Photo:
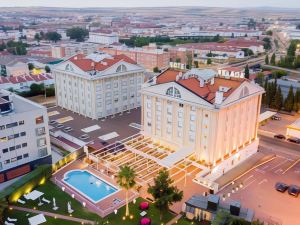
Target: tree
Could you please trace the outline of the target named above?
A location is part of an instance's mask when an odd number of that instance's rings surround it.
[[[284,105],[284,109],[289,112],[291,112],[293,110],[294,104],[294,97],[293,86],[291,85],[286,99],[285,100]]]
[[[32,63],[28,63],[28,68],[30,71],[34,69],[34,65]]]
[[[257,82],[255,83],[257,83],[261,86],[263,86],[263,84],[265,77],[264,73],[260,72],[257,74],[255,81]]]
[[[267,98],[268,100],[268,94],[267,96],[268,92],[267,94],[268,86],[268,80],[266,80],[264,84],[264,88],[265,92],[262,96],[262,104],[266,106],[267,106],[268,102]]]
[[[293,110],[296,112],[298,112],[300,108],[300,89],[298,88],[294,96],[294,105]]]
[[[194,66],[195,68],[199,68],[199,62],[198,61],[194,61]]]
[[[274,52],[271,57],[270,64],[274,66],[276,65],[276,56]]]
[[[268,30],[266,33],[267,35],[272,36],[273,34],[272,30]]]
[[[50,67],[46,65],[45,68],[46,73],[50,73],[51,71]]]
[[[117,182],[126,192],[126,211],[125,216],[129,216],[129,212],[128,197],[128,193],[130,189],[134,188],[134,187],[136,184],[135,177],[136,179],[136,174],[134,170],[128,166],[126,164],[125,166],[121,166],[117,176]]]
[[[242,52],[243,51],[245,56],[253,56],[254,54],[254,53],[251,49],[247,48],[242,48]]]
[[[268,66],[269,62],[269,58],[268,53],[265,58],[265,64],[267,64]]]
[[[39,43],[42,38],[40,34],[41,33],[36,33],[34,37],[35,40]]]
[[[162,219],[163,212],[166,212],[169,208],[169,206],[176,202],[181,201],[183,197],[183,192],[179,190],[178,189],[177,187],[172,185],[173,184],[173,180],[169,177],[169,173],[166,169],[162,169],[164,170],[161,170],[156,178],[154,178],[154,182],[153,186],[149,185],[148,189],[148,193],[152,195],[155,201],[155,205],[160,211],[160,217],[161,221]]]
[[[245,78],[249,79],[250,77],[250,73],[248,65],[248,63],[245,68]]]
[[[71,38],[69,39],[74,39],[78,42],[80,42],[84,41],[85,37],[87,37],[89,33],[88,34],[88,30],[78,27],[74,27],[67,30],[67,36]]]
[[[213,59],[209,58],[207,60],[207,65],[211,65],[212,64],[212,60]]]
[[[283,97],[282,92],[280,87],[279,85],[275,95],[274,106],[274,108],[278,110],[278,111],[281,110],[281,109],[283,105]]]
[[[272,48],[271,43],[271,39],[269,37],[265,37],[263,40],[264,44],[264,49],[266,50],[270,50]]]
[[[45,35],[46,39],[52,41],[56,43],[57,41],[61,40],[62,37],[59,33],[55,32],[47,32]]]
[[[158,73],[159,72],[159,68],[158,67],[154,67],[153,70],[154,73]]]

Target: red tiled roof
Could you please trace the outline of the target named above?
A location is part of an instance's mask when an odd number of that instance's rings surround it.
[[[1,76],[0,76],[0,84],[9,83],[11,82],[5,77]]]
[[[82,54],[77,54],[79,55],[73,56],[72,58],[68,59],[77,66],[84,71],[90,71],[94,70],[98,71],[102,71],[108,68],[121,61],[125,61],[125,62],[133,64],[136,64],[136,62],[128,57],[124,55],[114,55],[112,59],[108,58],[106,58],[99,62],[96,62],[91,59],[85,58],[86,57]]]
[[[205,84],[204,87],[200,87],[200,83],[198,79],[193,77],[192,78],[184,79],[180,79],[176,82],[176,77],[181,71],[177,70],[169,69],[160,74],[157,78],[157,84],[161,84],[171,82],[175,82],[192,92],[202,98],[211,103],[213,103],[215,98],[215,94],[219,89],[219,87],[226,87],[230,89],[228,91],[224,93],[224,97],[227,97],[243,83],[247,79],[237,78],[233,78],[227,79],[219,77],[215,77],[214,80],[214,84]]]

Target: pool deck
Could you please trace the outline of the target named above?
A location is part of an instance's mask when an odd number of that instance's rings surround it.
[[[125,191],[120,188],[120,190],[112,194],[104,199],[99,201],[100,202],[95,203],[91,201],[83,195],[78,192],[73,188],[69,186],[63,182],[64,174],[71,170],[86,170],[90,172],[105,181],[117,187],[119,187],[117,183],[116,184],[116,179],[103,174],[87,165],[87,164],[80,160],[76,160],[60,170],[53,175],[52,180],[53,182],[62,188],[63,187],[65,188],[65,192],[69,193],[70,195],[74,194],[74,198],[81,202],[85,202],[88,209],[98,214],[99,216],[104,217],[109,214],[113,212],[114,210],[119,208],[125,205]],[[138,194],[130,190],[129,195],[129,199],[131,200],[138,197]],[[120,203],[114,204],[114,199],[120,200]]]

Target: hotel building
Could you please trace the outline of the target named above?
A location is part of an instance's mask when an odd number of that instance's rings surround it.
[[[48,128],[48,117],[46,108],[9,92],[4,90],[0,90],[0,183],[7,181],[27,173],[34,169],[39,165],[44,164],[52,164],[50,142]]]
[[[144,80],[144,69],[127,56],[121,55],[112,56],[105,53],[96,53],[86,56],[82,54],[76,55],[61,63],[54,67],[52,71],[55,77],[56,96],[57,105],[61,107],[93,119],[101,118],[135,108],[141,106],[141,96],[140,92],[141,86]]]
[[[187,71],[168,69],[145,84],[142,89],[142,133],[145,137],[149,137],[154,141],[177,151],[177,153],[171,157],[183,158],[194,153],[195,160],[211,170],[205,177],[214,180],[256,152],[258,147],[257,128],[258,130],[258,117],[260,113],[261,97],[264,92],[262,88],[246,79],[229,77],[219,77],[214,70],[204,70],[194,69]]]

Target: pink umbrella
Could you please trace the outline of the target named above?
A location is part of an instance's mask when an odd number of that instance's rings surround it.
[[[141,202],[139,206],[141,210],[147,210],[149,207],[149,203],[147,202]]]
[[[151,219],[149,218],[145,218],[147,217],[143,218],[140,220],[140,225],[150,225],[151,223]]]

